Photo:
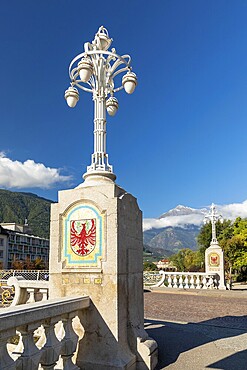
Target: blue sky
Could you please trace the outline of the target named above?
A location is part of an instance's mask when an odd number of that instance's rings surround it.
[[[104,25],[108,30],[118,54],[131,54],[133,70],[138,75],[138,87],[133,95],[128,95],[122,91],[118,93],[119,110],[115,117],[108,117],[107,128],[107,152],[117,178],[116,182],[137,197],[145,218],[155,217],[180,203],[197,208],[214,203],[218,204],[241,203],[247,199],[246,185],[247,181],[247,76],[246,72],[247,50],[247,2],[239,0],[195,0],[111,1],[19,0],[10,0],[1,3],[0,20],[0,43],[1,47],[0,70],[1,87],[0,94],[0,188],[31,192],[56,201],[58,190],[75,187],[82,181],[81,177],[90,163],[93,149],[93,102],[90,94],[82,92],[76,108],[70,109],[63,98],[64,92],[69,87],[68,65],[75,56],[83,51],[83,42],[92,41],[99,26]]]

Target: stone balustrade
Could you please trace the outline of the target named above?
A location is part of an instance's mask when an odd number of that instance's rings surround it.
[[[185,289],[218,289],[218,275],[215,273],[191,272],[174,272],[160,271],[158,272],[144,272],[144,285],[151,287],[158,287],[165,286],[170,288],[178,289],[176,288]]]
[[[1,295],[1,299],[2,307],[10,306],[14,306],[27,303],[33,303],[37,301],[44,301],[48,299],[49,283],[48,281],[38,280],[26,280],[21,276],[10,276],[7,281],[2,287],[3,292]]]
[[[78,337],[73,328],[72,322],[79,312],[88,308],[90,304],[90,299],[87,295],[83,297],[68,297],[33,303],[7,308],[0,311],[0,319],[1,323],[0,330],[0,370],[30,370],[47,369],[51,370],[61,368],[65,370],[79,370],[79,367],[75,365],[72,359],[76,352],[78,341]]]

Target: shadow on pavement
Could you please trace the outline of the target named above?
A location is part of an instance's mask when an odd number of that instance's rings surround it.
[[[191,365],[190,369],[194,369],[200,370],[205,368],[229,370],[247,370],[247,346],[246,335],[242,336],[247,333],[247,316],[225,316],[197,323],[180,323],[157,320],[145,320],[145,328],[149,336],[153,338],[158,342],[159,352],[159,361],[156,370],[163,369],[170,365],[175,363],[180,355],[196,348],[198,353],[195,357],[195,352],[191,353]],[[229,351],[226,357],[222,359],[218,356],[220,349],[220,345],[210,348],[215,351],[216,355],[211,357],[210,353],[206,352],[205,360],[205,367],[197,367],[196,361],[201,364],[202,358],[196,359],[205,353],[200,347],[206,344],[225,339],[234,337],[238,340],[232,341],[226,340],[227,344],[220,342],[223,349],[228,349]],[[190,360],[189,353],[186,357]],[[210,359],[213,362],[209,365],[206,365],[210,363]],[[189,369],[185,366],[184,369]],[[177,367],[172,367],[174,369]],[[181,367],[176,368],[180,369]]]
[[[247,350],[243,350],[225,358],[221,360],[209,365],[208,368],[215,369],[233,370],[246,369],[247,367]]]

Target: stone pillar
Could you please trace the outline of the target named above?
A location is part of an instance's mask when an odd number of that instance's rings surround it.
[[[50,298],[88,294],[92,300],[90,308],[81,313],[79,318],[84,328],[85,333],[79,344],[77,364],[81,369],[92,370],[138,369],[136,370],[153,369],[157,363],[157,345],[155,341],[148,337],[144,329],[143,288],[142,261],[143,246],[142,231],[142,215],[135,198],[118,186],[109,178],[101,176],[93,175],[86,178],[85,182],[75,189],[60,191],[58,203],[52,205],[51,216],[50,271]]]
[[[218,288],[224,290],[226,289],[225,281],[224,268],[224,256],[222,248],[221,248],[216,239],[215,243],[214,241],[211,242],[210,247],[207,248],[205,252],[205,263],[206,273],[217,273],[219,278],[218,285],[219,283]]]

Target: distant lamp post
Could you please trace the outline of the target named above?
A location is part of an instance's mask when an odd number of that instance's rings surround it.
[[[212,203],[209,214],[205,216],[204,221],[206,223],[211,221],[212,227],[212,239],[209,247],[205,251],[205,271],[208,275],[212,273],[215,274],[214,280],[217,288],[225,290],[226,288],[225,282],[224,261],[224,254],[222,249],[219,245],[216,236],[216,223],[219,219],[223,223],[223,217],[217,213],[214,203]]]
[[[111,117],[115,115],[119,106],[118,101],[114,96],[115,93],[123,89],[129,94],[133,93],[137,84],[137,77],[131,70],[131,59],[129,55],[119,56],[114,48],[109,51],[108,50],[113,40],[109,36],[107,29],[101,26],[96,34],[92,44],[88,42],[84,44],[84,52],[76,56],[71,62],[69,68],[69,74],[71,81],[71,85],[65,92],[64,96],[69,107],[75,107],[79,99],[79,93],[76,87],[93,94],[94,106],[94,151],[92,155],[91,165],[87,167],[87,171],[83,177],[85,178],[90,175],[102,175],[115,180],[116,177],[113,172],[113,168],[109,163],[106,151],[106,110]],[[122,78],[120,86],[115,87],[114,79],[117,75],[126,72]]]
[[[213,202],[209,210],[211,210],[208,215],[206,215],[204,219],[204,223],[207,223],[211,221],[212,227],[212,236],[211,245],[214,244],[218,244],[217,238],[216,235],[216,223],[219,219],[222,223],[223,221],[223,217],[217,213],[216,208],[214,203]]]

